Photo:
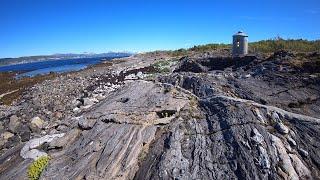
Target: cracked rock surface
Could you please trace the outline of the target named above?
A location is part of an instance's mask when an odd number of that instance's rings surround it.
[[[34,89],[46,91],[44,85],[57,82],[62,89],[50,92],[60,94],[48,100],[40,107],[36,100],[31,100],[31,105],[26,102],[1,109],[1,115],[5,122],[3,132],[7,143],[13,141],[14,137],[19,137],[19,128],[6,124],[11,118],[13,122],[39,117],[43,118],[43,128],[32,132],[30,141],[24,142],[18,140],[14,146],[2,149],[0,160],[0,179],[26,179],[26,171],[32,160],[20,153],[34,151],[48,154],[51,158],[49,165],[41,175],[41,179],[221,179],[320,179],[320,111],[319,107],[320,87],[320,78],[316,72],[299,69],[289,63],[295,59],[295,54],[278,52],[267,58],[252,56],[234,59],[228,56],[218,56],[213,53],[208,57],[197,54],[193,56],[181,58],[177,64],[172,66],[169,73],[156,72],[152,67],[153,63],[165,60],[170,61],[171,57],[161,54],[154,55],[150,54],[138,55],[129,58],[116,60],[111,67],[97,67],[66,75],[58,78],[78,78],[77,85],[82,84],[76,92],[70,84],[64,86],[68,81],[53,80],[37,85]],[[51,103],[57,103],[62,114],[58,114],[54,112],[57,107],[52,108]],[[30,115],[25,115],[26,107],[31,107],[36,110]],[[65,104],[53,101],[65,97]],[[45,94],[39,93],[39,99],[46,99]],[[46,108],[50,113],[38,109]],[[29,98],[34,91],[24,97]],[[14,133],[8,132],[14,128]],[[50,141],[44,140],[50,136]]]

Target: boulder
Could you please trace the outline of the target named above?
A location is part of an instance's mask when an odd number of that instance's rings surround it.
[[[5,148],[7,148],[8,149],[13,147],[17,145],[21,142],[21,138],[17,135],[15,135],[9,138],[8,139],[6,143],[5,144]]]
[[[20,126],[19,126],[18,130],[18,134],[21,138],[21,141],[24,142],[29,140],[31,135],[31,131],[29,127],[27,126],[29,125],[24,124]]]
[[[40,132],[40,130],[44,128],[44,126],[45,122],[39,117],[35,117],[31,119],[30,124],[30,129],[34,132]]]
[[[19,119],[16,115],[12,115],[10,118],[10,119],[9,123],[8,128],[11,132],[15,133],[17,129],[21,123],[20,124]]]
[[[2,139],[6,141],[10,138],[14,136],[14,134],[10,132],[7,131],[1,134],[1,139]]]

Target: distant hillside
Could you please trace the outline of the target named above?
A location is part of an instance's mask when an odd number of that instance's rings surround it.
[[[122,52],[108,52],[110,53],[92,54],[57,54],[51,55],[33,56],[29,56],[14,58],[4,58],[0,59],[0,66],[14,64],[19,64],[33,62],[41,61],[58,60],[72,59],[85,58],[92,58],[99,57],[103,58],[108,57],[121,57],[128,56],[132,55],[132,53]]]

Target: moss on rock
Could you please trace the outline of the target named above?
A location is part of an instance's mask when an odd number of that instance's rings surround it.
[[[29,166],[28,171],[28,178],[31,180],[37,180],[39,179],[41,174],[43,171],[47,166],[49,162],[50,158],[49,156],[43,156],[41,157],[36,160]]]

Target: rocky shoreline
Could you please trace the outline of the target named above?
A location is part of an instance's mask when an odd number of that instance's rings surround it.
[[[284,51],[279,51],[270,56],[252,55],[235,59],[226,54],[220,54],[215,52],[205,53],[193,53],[186,57],[172,57],[165,53],[151,53],[141,54],[106,62],[78,72],[68,73],[36,83],[22,93],[21,98],[9,106],[0,104],[0,179],[27,179],[27,171],[32,161],[44,155],[49,155],[51,159],[48,166],[42,174],[40,179],[200,179],[318,179],[320,175],[320,108],[320,78],[319,53],[308,53],[303,55]]]

